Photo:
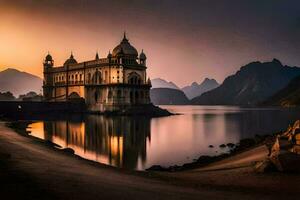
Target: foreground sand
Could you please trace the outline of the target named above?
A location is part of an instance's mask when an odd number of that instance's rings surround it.
[[[1,199],[121,199],[213,199],[284,199],[298,199],[297,197],[300,193],[300,176],[296,175],[275,173],[269,174],[257,174],[253,172],[251,166],[253,161],[263,159],[267,154],[267,149],[264,147],[260,147],[253,150],[211,165],[205,168],[182,172],[171,173],[147,172],[135,172],[127,171],[110,167],[82,159],[69,153],[62,152],[37,140],[19,135],[12,130],[6,127],[3,122],[0,122],[0,157]]]

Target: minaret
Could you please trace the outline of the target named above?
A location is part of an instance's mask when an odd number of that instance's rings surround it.
[[[47,57],[46,55],[43,65],[44,67],[44,73],[43,71],[44,76],[43,87],[43,95],[46,100],[51,99],[52,95],[52,90],[51,86],[53,85],[53,76],[51,72],[49,74],[49,71],[53,68],[54,64],[54,62],[52,56],[51,56],[48,51]]]
[[[140,64],[145,66],[146,64],[146,60],[147,58],[144,52],[143,53],[143,49],[139,56]]]

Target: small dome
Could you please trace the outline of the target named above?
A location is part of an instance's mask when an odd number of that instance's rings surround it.
[[[49,52],[45,59],[47,61],[52,61],[53,60],[51,54],[50,56]]]
[[[72,53],[71,54],[70,58],[65,61],[64,65],[76,64],[77,62],[75,58],[74,60],[74,57]]]
[[[146,60],[147,58],[144,52],[143,53],[143,49],[139,57],[141,60]]]
[[[112,56],[114,56],[114,57],[120,54],[121,53],[125,55],[128,55],[136,57],[138,56],[138,53],[136,49],[131,45],[126,37],[126,35],[124,32],[124,37],[120,44],[113,49]]]

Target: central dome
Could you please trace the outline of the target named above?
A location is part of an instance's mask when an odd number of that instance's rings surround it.
[[[119,54],[128,55],[136,57],[138,56],[138,53],[136,49],[131,45],[126,37],[125,33],[124,36],[124,37],[120,44],[113,49],[112,56],[114,57],[118,55]]]

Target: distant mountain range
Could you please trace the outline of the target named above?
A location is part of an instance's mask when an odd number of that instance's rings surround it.
[[[150,90],[150,97],[153,104],[158,105],[180,105],[189,104],[189,101],[185,94],[180,90],[176,89],[168,88],[154,88]]]
[[[194,82],[189,86],[183,87],[182,90],[186,95],[189,99],[191,99],[195,97],[199,96],[205,92],[209,91],[218,87],[219,85],[219,83],[214,79],[205,78],[205,80],[200,84],[196,83],[198,82]]]
[[[272,96],[266,100],[263,104],[264,105],[278,106],[289,107],[300,106],[300,76],[299,76],[295,78],[288,84],[288,85]]]
[[[169,82],[163,79],[159,78],[156,78],[151,80],[152,88],[168,88],[180,90],[180,89],[177,85],[172,82]]]
[[[274,105],[289,106],[300,105],[300,68],[297,67],[283,66],[279,60],[275,59],[271,62],[252,62],[242,67],[234,75],[228,76],[220,86],[214,79],[205,79],[201,84],[193,83],[189,86],[183,87],[182,90],[172,82],[169,82],[159,78],[152,80],[152,88],[150,92],[151,101],[155,104],[163,104],[180,105],[184,104],[205,105],[256,105],[262,102],[266,105]],[[41,94],[42,86],[42,79],[29,73],[19,71],[15,69],[9,68],[0,72],[0,94],[6,99],[10,99],[10,95],[7,91],[12,92],[16,98],[21,94],[25,94],[31,91]],[[193,99],[189,100],[188,97]]]
[[[33,91],[37,93],[41,93],[42,87],[42,83],[43,83],[42,79],[38,77],[28,73],[17,70],[15,69],[9,68],[5,70],[0,72],[0,92],[5,92],[10,91],[16,97],[17,97],[21,94],[25,94],[31,91]]]
[[[279,60],[275,59],[271,62],[253,62],[242,67],[237,73],[226,78],[222,84],[217,88],[207,92],[203,93],[202,95],[191,100],[191,104],[218,105],[254,105],[265,100],[280,90],[287,86],[290,81],[295,77],[300,75],[300,68],[296,67],[283,66]]]

